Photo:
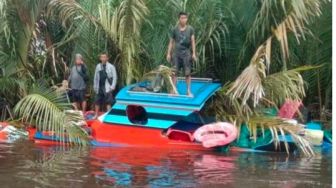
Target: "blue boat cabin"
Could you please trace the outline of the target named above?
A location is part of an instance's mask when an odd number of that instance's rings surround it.
[[[192,97],[185,95],[186,91],[186,83],[185,79],[179,78],[177,81],[177,89],[180,94],[176,94],[141,91],[134,88],[145,87],[144,83],[138,83],[124,87],[116,96],[116,102],[110,111],[104,115],[102,121],[106,123],[119,124],[133,126],[140,126],[150,128],[167,129],[178,123],[178,122],[187,118],[195,118],[194,113],[201,110],[206,102],[215,92],[221,88],[220,83],[213,82],[212,79],[202,78],[193,78],[191,82],[191,89],[194,96]]]

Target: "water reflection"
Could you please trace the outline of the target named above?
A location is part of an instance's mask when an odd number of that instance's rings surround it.
[[[74,187],[81,187],[87,180],[91,176],[87,176],[90,172],[85,168],[86,159],[83,157],[88,156],[88,151],[78,148],[47,147],[35,147],[35,145],[31,143],[17,143],[13,145],[0,145],[0,154],[4,157],[0,159],[1,168],[0,175],[0,182],[4,184],[0,187],[63,187],[66,185],[70,185]]]
[[[95,174],[97,178],[105,184],[113,185],[134,186],[147,186],[151,187],[174,186],[172,187],[181,186],[182,187],[195,184],[195,180],[193,177],[194,162],[199,156],[200,154],[181,151],[158,150],[152,149],[140,149],[134,148],[130,149],[126,148],[109,149],[103,148],[95,148],[90,151],[90,157],[94,159],[91,166],[96,170]]]
[[[320,152],[317,156],[310,158],[302,158],[298,156],[290,156],[277,154],[253,153],[244,153],[232,152],[228,154],[210,153],[191,151],[165,150],[130,148],[92,148],[88,149],[75,147],[71,148],[38,146],[31,143],[17,143],[13,145],[0,145],[0,177],[1,187],[128,187],[253,187],[331,187],[331,152]]]

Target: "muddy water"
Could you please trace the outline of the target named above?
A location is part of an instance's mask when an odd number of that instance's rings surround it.
[[[316,157],[306,158],[294,155],[278,154],[232,152],[225,154],[208,152],[159,150],[155,149],[125,148],[68,148],[39,146],[29,142],[21,142],[14,144],[0,144],[0,187],[24,187],[86,187],[90,188],[99,187],[221,187],[227,188],[232,187],[284,187],[288,188],[301,187],[331,187],[331,177],[332,165],[331,149],[323,149],[317,152]]]

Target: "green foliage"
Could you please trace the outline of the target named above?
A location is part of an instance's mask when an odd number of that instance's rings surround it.
[[[280,118],[272,117],[265,117],[255,116],[250,118],[247,125],[253,139],[255,142],[257,139],[257,135],[258,129],[261,129],[261,131],[264,137],[265,130],[270,130],[271,133],[274,140],[275,148],[279,148],[280,146],[279,135],[284,136],[287,134],[291,135],[296,144],[303,153],[303,154],[307,156],[311,156],[315,154],[310,143],[304,138],[299,134],[303,131],[302,125],[298,124],[297,125],[286,122],[286,120]],[[289,152],[288,147],[289,147],[287,142],[285,142],[285,148],[287,152],[288,154]]]
[[[29,94],[19,101],[15,107],[14,111],[17,116],[25,123],[31,124],[36,126],[37,130],[42,131],[52,131],[58,138],[59,136],[61,142],[70,142],[70,144],[88,145],[88,136],[84,129],[81,128],[78,124],[78,122],[84,121],[83,115],[76,111],[71,111],[71,105],[68,101],[66,93],[58,93],[54,90],[41,87],[35,87]]]
[[[279,106],[286,98],[303,99],[309,103],[318,102],[321,113],[320,119],[323,119],[323,109],[331,109],[331,40],[331,2],[323,0],[173,0],[166,1],[158,0],[81,0],[74,1],[63,0],[1,0],[0,5],[0,67],[3,73],[0,77],[1,88],[0,95],[13,104],[26,96],[30,87],[38,80],[44,80],[48,86],[58,83],[67,78],[69,68],[72,64],[74,54],[82,53],[90,74],[93,78],[94,69],[98,61],[98,54],[106,50],[110,56],[110,61],[116,65],[119,79],[118,85],[122,86],[141,79],[148,72],[161,65],[167,65],[165,60],[170,30],[177,25],[177,13],[186,10],[189,14],[189,22],[195,29],[198,61],[194,63],[193,74],[202,77],[210,77],[218,79],[223,83],[227,83],[217,95],[211,112],[221,119],[245,122],[258,114],[258,108],[266,106]],[[13,96],[7,96],[10,91],[19,91]]]
[[[282,41],[282,45],[275,45],[274,51],[282,51],[283,57],[288,57],[288,53],[295,54],[296,58],[290,58],[286,64],[278,53],[273,53],[271,58],[274,65],[270,67],[269,72],[276,72],[286,67],[291,69],[303,65],[298,58],[307,53],[304,49],[309,48],[313,51],[332,46],[323,44],[328,41],[325,36],[331,36],[330,2],[314,0],[309,1],[261,0],[254,1],[212,0],[172,0],[168,1],[150,0],[137,1],[133,0],[101,0],[97,1],[85,0],[74,1],[60,0],[45,0],[41,1],[31,0],[20,3],[16,0],[5,0],[0,3],[1,24],[0,35],[0,64],[9,64],[17,69],[24,68],[25,74],[19,76],[33,82],[36,78],[45,77],[50,84],[57,83],[66,78],[75,53],[82,53],[89,68],[89,73],[93,76],[94,69],[100,52],[109,51],[111,62],[117,66],[120,81],[119,86],[138,80],[147,72],[164,63],[170,29],[176,25],[178,12],[183,10],[189,13],[189,23],[195,28],[196,36],[198,61],[194,64],[194,75],[219,78],[222,82],[233,81],[240,73],[242,68],[247,66],[257,47],[282,23],[287,27],[287,31],[293,32],[295,37],[285,34],[284,29],[279,29],[276,35],[278,40]],[[306,64],[318,65],[324,63],[332,64],[327,58],[332,56],[325,49],[323,53],[308,53]],[[307,24],[324,26],[322,30],[308,32]],[[36,42],[44,42],[41,55],[36,55]],[[300,47],[292,43],[303,36],[307,39],[299,41],[305,48]],[[325,38],[319,39],[321,47],[313,47],[320,35]],[[324,88],[328,87],[330,79],[323,78]],[[316,74],[308,79],[312,84],[316,83]],[[323,72],[330,73],[330,69],[322,68]],[[315,20],[314,15],[321,16]],[[324,56],[320,62],[317,58]],[[24,28],[19,31],[15,28]],[[291,45],[289,49],[286,44]]]
[[[310,66],[296,68],[288,71],[286,62],[289,58],[288,35],[293,34],[299,43],[299,37],[304,37],[305,33],[311,32],[305,29],[306,25],[312,17],[320,15],[320,2],[306,1],[299,4],[292,4],[292,10],[287,13],[280,23],[272,27],[272,31],[265,41],[258,47],[249,64],[232,84],[230,84],[223,88],[221,92],[217,95],[219,103],[215,102],[214,110],[221,119],[225,119],[235,123],[239,126],[243,123],[247,123],[253,136],[256,141],[257,133],[257,129],[261,127],[263,131],[266,126],[271,131],[276,144],[279,143],[277,134],[284,135],[285,129],[297,142],[297,144],[305,154],[311,154],[312,150],[305,140],[298,135],[304,129],[298,125],[282,126],[285,120],[276,121],[276,119],[272,119],[265,121],[261,121],[264,119],[263,114],[258,112],[258,109],[267,106],[276,106],[280,105],[287,99],[302,100],[305,95],[304,80],[299,72],[320,67],[314,67]],[[279,44],[281,55],[281,61],[283,65],[282,71],[269,75],[272,57],[272,38],[276,38]],[[264,1],[262,6],[270,6],[271,1]],[[259,24],[260,21],[266,18],[257,18],[254,24]],[[286,11],[284,1],[283,0],[282,8]],[[254,124],[252,119],[258,119]],[[298,131],[291,131],[292,127]],[[286,143],[286,149],[288,153],[288,146]],[[267,18],[267,13],[262,14]]]

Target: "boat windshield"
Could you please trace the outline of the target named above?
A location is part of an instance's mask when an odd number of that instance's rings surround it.
[[[213,118],[210,118],[204,117],[197,112],[193,112],[188,116],[178,121],[173,125],[169,128],[172,129],[174,129],[182,131],[192,132],[199,128],[200,127],[206,124],[211,123],[215,121]]]
[[[192,113],[183,119],[182,121],[193,123],[202,124],[206,124],[211,123],[215,121],[215,118],[202,116],[199,112],[194,112]]]

